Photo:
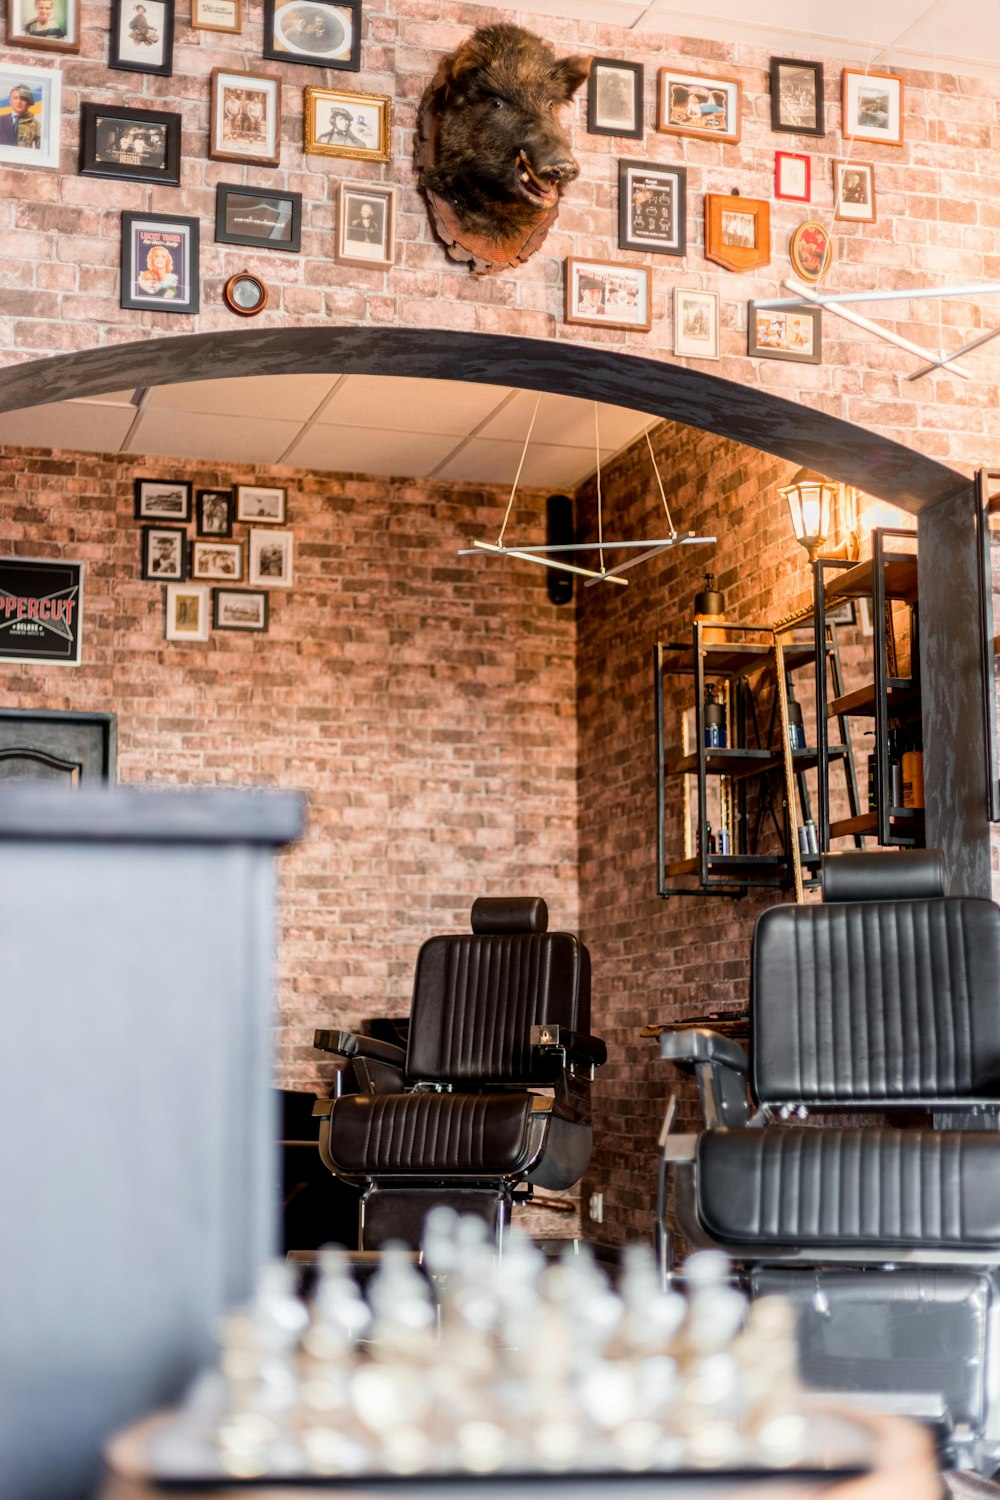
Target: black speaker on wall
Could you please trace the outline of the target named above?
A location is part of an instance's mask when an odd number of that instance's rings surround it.
[[[571,544],[575,541],[573,507],[572,498],[559,494],[548,496],[546,503],[546,541],[549,546]],[[546,574],[548,598],[555,605],[569,604],[573,598],[574,575],[548,567]]]

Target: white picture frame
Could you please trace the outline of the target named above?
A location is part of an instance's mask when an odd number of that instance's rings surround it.
[[[719,293],[712,291],[675,287],[673,294],[674,332],[674,352],[675,356],[714,360],[719,359]]]
[[[260,525],[283,525],[286,520],[287,490],[282,487],[247,485],[237,485],[236,490],[236,520]]]
[[[289,531],[279,531],[251,529],[249,536],[249,558],[248,581],[250,585],[265,588],[278,587],[291,588],[293,575],[293,534]]]
[[[47,69],[0,62],[0,162],[18,166],[54,169],[59,168],[62,75],[58,69]],[[31,105],[22,110],[11,106],[11,90],[18,91],[21,101],[27,103],[20,90],[31,89],[33,98]],[[26,118],[25,127],[12,123],[12,116]],[[37,129],[31,127],[28,121],[34,121]],[[25,144],[14,144],[17,137]]]
[[[170,641],[187,641],[204,642],[208,640],[209,610],[209,590],[207,585],[178,582],[167,584],[165,592],[166,613],[165,638]]]

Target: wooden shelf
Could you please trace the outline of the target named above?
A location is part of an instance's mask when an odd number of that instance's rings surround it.
[[[878,826],[878,811],[871,810],[856,816],[831,822],[830,827],[830,839],[856,835],[876,834]],[[916,834],[918,824],[922,823],[925,809],[891,808],[889,812],[890,824],[912,823]]]
[[[705,654],[704,667],[706,677],[737,676],[774,665],[774,647],[769,644],[744,644],[737,642],[708,644],[702,648]],[[693,674],[695,665],[693,645],[673,642],[665,646],[662,664],[664,673]],[[786,646],[784,651],[786,666],[789,670],[806,665],[815,658],[813,642],[802,642]]]
[[[784,868],[785,862],[783,855],[754,856],[744,855],[708,855],[708,873],[729,877],[734,880],[738,880],[742,871],[751,874],[763,873],[770,870],[776,872]],[[668,877],[699,873],[700,861],[697,856],[667,863],[666,872]]]
[[[783,767],[783,754],[782,750],[728,749],[705,749],[706,774],[715,775],[727,775],[734,779],[763,774]],[[698,755],[694,752],[666,763],[665,772],[669,775],[696,775],[698,770]],[[793,766],[801,772],[817,766],[816,748],[792,749]],[[831,745],[828,752],[831,759],[837,759],[848,753],[845,745]]]
[[[886,599],[900,599],[912,604],[917,600],[917,556],[901,553],[886,553],[884,569],[885,595]],[[834,605],[849,599],[873,595],[874,575],[873,559],[870,559],[844,571],[826,583],[824,593],[827,606]]]
[[[846,715],[874,717],[876,704],[874,683],[870,683],[850,693],[828,702],[827,711],[828,718]],[[898,716],[915,704],[919,707],[920,693],[919,686],[911,679],[890,678],[887,682],[887,696],[888,712],[890,716]]]

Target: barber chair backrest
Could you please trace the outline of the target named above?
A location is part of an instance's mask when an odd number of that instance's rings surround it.
[[[540,898],[479,898],[472,907],[472,933],[433,937],[424,943],[418,955],[410,1022],[406,1070],[409,1079],[467,1087],[488,1084],[527,1086],[551,1083],[561,1068],[557,1058],[534,1054],[530,1044],[530,1026],[547,1022],[580,1032],[590,1031],[590,966],[588,950],[571,933],[547,932],[547,908]]]
[[[1000,908],[986,899],[944,897],[937,851],[920,851],[913,855],[885,851],[824,857],[824,905],[771,907],[758,920],[752,949],[753,1087],[758,1102],[860,1110],[902,1106],[929,1107],[1000,1100]]]

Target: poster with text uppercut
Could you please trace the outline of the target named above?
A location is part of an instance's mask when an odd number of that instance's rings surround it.
[[[78,666],[81,659],[81,616],[83,563],[7,557],[0,559],[0,660],[35,663],[44,662]]]

